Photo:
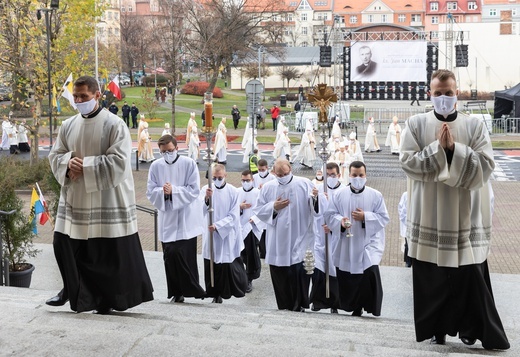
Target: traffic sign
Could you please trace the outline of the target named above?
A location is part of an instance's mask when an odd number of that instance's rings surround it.
[[[262,83],[258,80],[251,80],[246,83],[245,91],[247,96],[247,104],[246,109],[249,114],[255,113],[261,102],[261,96],[264,89]]]

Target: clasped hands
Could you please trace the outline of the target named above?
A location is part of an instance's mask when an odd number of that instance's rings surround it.
[[[68,165],[68,169],[69,169],[68,173],[68,177],[73,181],[77,179],[83,175],[83,160],[78,157],[74,157],[69,160]]]
[[[454,140],[452,135],[448,124],[447,123],[443,123],[439,131],[438,135],[438,139],[442,148],[447,149],[453,151],[454,149]]]

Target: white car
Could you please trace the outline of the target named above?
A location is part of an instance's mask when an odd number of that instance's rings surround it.
[[[126,76],[121,75],[119,78],[119,83],[122,85],[130,85],[130,78]]]

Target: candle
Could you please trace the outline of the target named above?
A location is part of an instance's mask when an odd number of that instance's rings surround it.
[[[204,101],[205,121],[205,127],[209,129],[213,127],[212,123],[213,111],[213,102],[212,104],[213,99],[213,95],[211,92],[207,92],[204,96]]]

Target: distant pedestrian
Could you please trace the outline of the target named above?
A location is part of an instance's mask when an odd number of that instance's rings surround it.
[[[417,94],[417,87],[411,87],[411,95],[412,101],[410,105],[413,106],[414,102],[416,102],[418,107],[420,105]]]
[[[132,119],[132,128],[135,129],[138,127],[137,124],[137,115],[139,114],[139,110],[136,106],[135,103],[132,103],[132,106],[130,110],[131,115]]]
[[[129,119],[131,108],[127,103],[125,100],[124,104],[121,109],[122,111],[122,117],[128,127],[130,126],[129,121]]]
[[[234,127],[235,131],[238,127],[238,124],[241,117],[240,112],[236,105],[233,105],[233,107],[231,113],[233,120]]]
[[[273,131],[276,131],[277,126],[277,122],[280,111],[280,109],[275,103],[271,109],[271,116],[273,124]]]
[[[119,109],[115,103],[116,102],[112,103],[108,109],[109,111],[115,115],[117,115],[117,114],[119,110]]]
[[[163,87],[160,92],[160,96],[162,104],[163,103],[165,103],[167,91],[166,87]]]

